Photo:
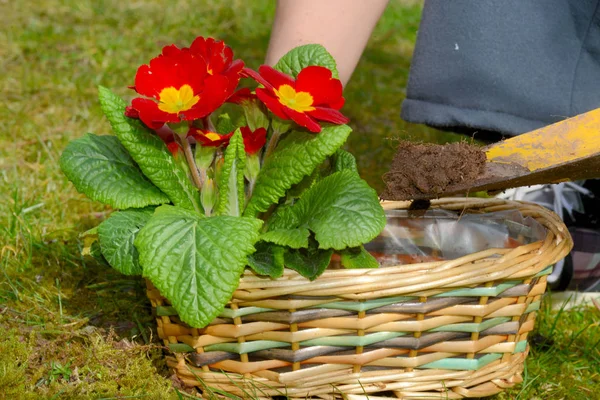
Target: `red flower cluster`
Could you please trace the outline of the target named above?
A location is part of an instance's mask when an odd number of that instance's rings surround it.
[[[227,134],[221,134],[191,127],[187,135],[192,137],[203,146],[210,147],[227,146],[235,131],[233,131]],[[250,155],[257,153],[266,143],[266,136],[267,132],[265,128],[259,128],[253,131],[247,126],[240,128],[246,153]]]
[[[296,79],[265,65],[261,66],[258,73],[245,67],[242,61],[234,58],[232,50],[222,42],[209,38],[197,37],[188,48],[179,48],[174,45],[164,47],[161,54],[151,60],[149,64],[140,66],[136,73],[134,90],[143,97],[135,98],[125,112],[128,117],[141,119],[144,124],[153,130],[160,130],[167,123],[201,120],[207,117],[227,101],[247,107],[257,107],[251,101],[257,98],[276,116],[284,120],[290,120],[316,134],[321,131],[320,121],[336,124],[343,124],[349,121],[339,110],[344,104],[341,82],[333,77],[330,69],[319,66],[310,66],[301,70]],[[189,134],[204,146],[214,146],[227,145],[232,134],[223,135],[192,127]],[[251,132],[246,126],[242,129],[246,150],[252,154],[265,144],[266,129]],[[253,93],[245,87],[235,92],[241,77],[250,77],[262,85]]]
[[[345,124],[350,120],[338,111],[343,105],[345,100],[342,96],[342,85],[340,81],[332,77],[332,72],[327,68],[319,66],[310,66],[302,69],[295,80],[291,77],[268,66],[264,65],[259,68],[259,73],[247,68],[242,71],[243,76],[252,78],[265,87],[256,89],[256,95],[275,115],[284,120],[291,120],[313,132],[317,133],[321,131],[321,127],[317,121],[323,121],[335,124]]]
[[[232,50],[222,42],[209,38],[198,37],[189,48],[180,49],[174,45],[164,47],[161,55],[151,60],[149,64],[140,66],[136,75],[134,88],[136,92],[149,98],[135,98],[127,111],[127,115],[140,118],[149,128],[158,129],[167,122],[176,123],[185,120],[189,121],[203,118],[217,109],[233,94],[239,82],[243,64],[242,60],[233,60]]]

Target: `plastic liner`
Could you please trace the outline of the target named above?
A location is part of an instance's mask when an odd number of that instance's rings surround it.
[[[371,242],[365,245],[365,249],[375,256],[383,267],[387,266],[453,259],[492,248],[511,248],[545,239],[546,229],[531,217],[525,217],[516,210],[477,214],[458,214],[445,210],[428,210],[423,216],[411,217],[406,210],[386,210],[387,224],[383,232]]]

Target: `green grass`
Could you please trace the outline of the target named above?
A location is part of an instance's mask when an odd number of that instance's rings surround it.
[[[251,67],[259,66],[265,52],[275,3],[268,0],[189,1],[157,2],[129,2],[114,0],[40,0],[29,2],[0,2],[0,122],[0,389],[0,399],[126,398],[179,399],[163,364],[161,347],[151,329],[153,323],[142,282],[121,275],[80,256],[82,244],[77,234],[97,224],[111,210],[78,194],[58,169],[58,159],[67,142],[88,132],[103,134],[110,132],[96,100],[96,86],[101,83],[128,99],[136,68],[156,54],[167,43],[189,44],[197,34],[225,39]],[[462,137],[406,123],[399,117],[421,7],[419,2],[392,0],[346,92],[348,113],[355,131],[347,146],[356,153],[361,171],[374,187],[381,189],[380,175],[388,168],[397,138],[430,141],[457,141]],[[540,312],[539,331],[555,341],[549,348],[533,347],[528,363],[525,384],[495,399],[588,399],[600,392],[599,313],[590,308],[556,314],[547,309]]]

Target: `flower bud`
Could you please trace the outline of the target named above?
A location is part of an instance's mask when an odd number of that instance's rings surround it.
[[[243,108],[246,119],[247,124],[250,129],[254,131],[260,128],[268,129],[269,125],[269,119],[261,103],[256,100],[248,100],[241,103]]]
[[[221,181],[222,172],[224,163],[224,158],[221,153],[218,153],[216,159],[215,158],[214,171],[214,175],[216,183]]]
[[[213,147],[203,146],[197,143],[195,150],[195,160],[197,167],[201,170],[207,170],[210,166],[214,158],[214,155],[217,148]]]
[[[255,181],[260,171],[260,158],[258,154],[253,154],[251,155],[247,155],[245,168],[244,175],[246,179],[250,182]]]
[[[216,186],[213,179],[207,178],[202,187],[201,192],[201,202],[207,216],[210,216],[213,209],[216,203],[218,194]]]

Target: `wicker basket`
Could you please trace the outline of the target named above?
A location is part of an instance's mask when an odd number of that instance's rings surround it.
[[[525,216],[531,216],[548,229],[545,240],[509,249],[491,249],[449,261],[438,261],[376,269],[330,270],[311,283],[291,270],[286,270],[282,278],[275,280],[259,277],[247,270],[234,296],[220,316],[204,329],[191,328],[180,321],[174,311],[156,289],[149,285],[147,292],[157,316],[159,335],[174,354],[166,358],[168,363],[186,385],[200,387],[199,396],[221,399],[223,392],[245,398],[270,398],[274,396],[287,396],[291,399],[373,399],[390,398],[413,399],[453,399],[489,396],[521,382],[521,374],[528,351],[527,336],[532,329],[552,264],[564,257],[571,250],[572,242],[567,229],[556,215],[537,205],[493,199],[453,198],[434,201],[432,207],[467,212],[486,212],[517,209]],[[406,202],[386,202],[385,209],[404,209],[410,204]]]

